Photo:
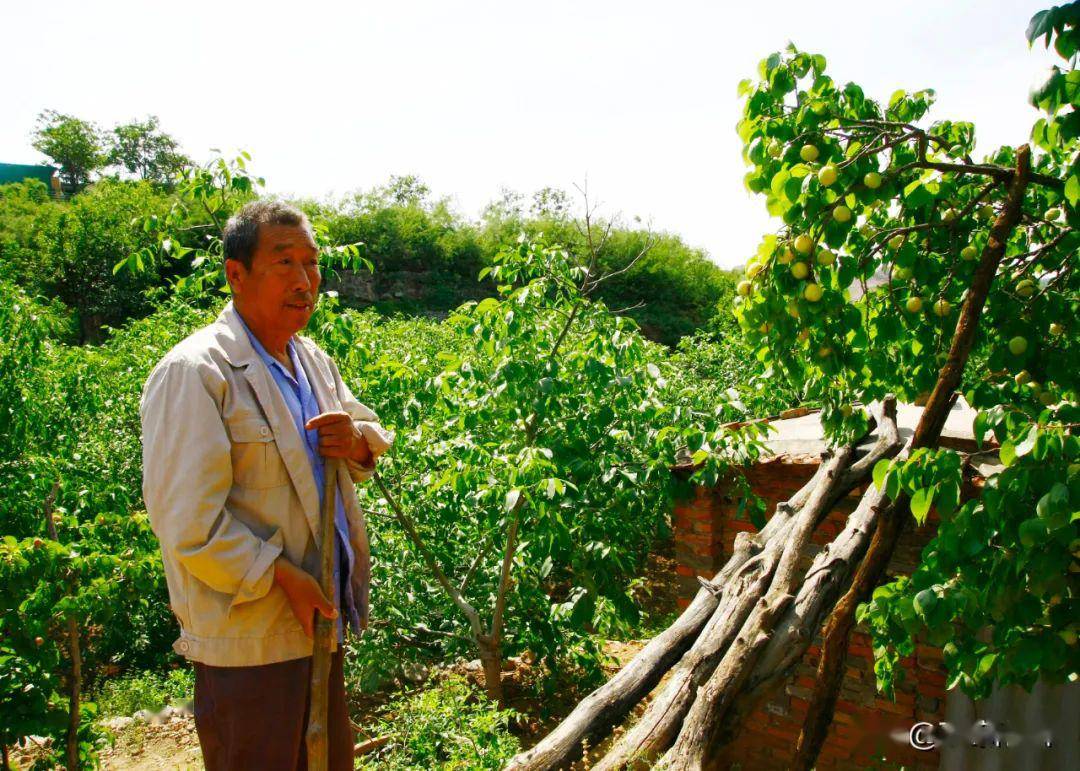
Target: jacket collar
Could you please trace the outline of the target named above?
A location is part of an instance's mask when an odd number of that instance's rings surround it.
[[[242,367],[261,359],[253,346],[248,335],[243,322],[231,299],[224,307],[216,319],[216,323],[223,325],[226,333],[218,335],[218,341],[229,363],[236,367]]]

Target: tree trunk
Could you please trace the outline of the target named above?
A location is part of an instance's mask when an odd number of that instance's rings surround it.
[[[502,664],[501,647],[497,639],[485,636],[477,640],[477,644],[485,680],[485,688],[488,698],[498,703],[500,707],[504,706],[504,693],[502,685]]]
[[[850,631],[854,627],[856,608],[868,598],[883,576],[909,515],[907,498],[902,496],[882,517],[865,557],[858,569],[850,587],[836,607],[825,626],[816,684],[812,694],[806,720],[798,740],[794,768],[800,771],[809,771],[815,764],[831,723],[846,661]],[[980,317],[1011,233],[1020,219],[1023,196],[1030,179],[1030,148],[1026,144],[1017,149],[1015,171],[1010,182],[1005,206],[994,224],[962,307],[948,357],[916,428],[911,445],[913,449],[936,446],[972,348]]]
[[[66,738],[66,749],[67,767],[70,771],[74,771],[80,767],[79,760],[79,746],[78,735],[81,718],[81,711],[80,707],[82,682],[81,653],[78,624],[74,616],[68,616],[66,620],[67,641],[72,665],[69,700],[69,717]]]

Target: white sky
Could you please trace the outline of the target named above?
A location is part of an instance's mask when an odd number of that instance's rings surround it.
[[[1026,104],[1028,86],[1053,59],[1041,49],[1029,51],[1023,34],[1030,16],[1052,0],[918,0],[850,3],[774,2],[592,2],[477,2],[251,2],[188,0],[175,3],[18,0],[4,3],[0,72],[5,72],[0,125],[0,162],[41,162],[29,141],[37,113],[50,107],[106,126],[155,113],[190,155],[205,159],[211,147],[247,149],[272,192],[321,197],[384,183],[391,174],[418,174],[437,195],[451,195],[461,213],[473,218],[504,187],[528,193],[547,185],[569,189],[585,179],[606,213],[640,217],[705,249],[722,266],[742,264],[754,251],[762,233],[773,230],[761,199],[746,194],[736,124],[740,111],[736,83],[755,74],[757,61],[792,40],[804,50],[826,54],[834,80],[859,82],[869,95],[885,100],[895,88],[936,88],[935,117],[974,120],[981,151],[1026,140],[1036,112]]]

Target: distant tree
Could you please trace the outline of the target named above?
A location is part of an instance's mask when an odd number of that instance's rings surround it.
[[[481,221],[489,229],[507,221],[515,222],[524,218],[524,211],[522,205],[524,197],[521,193],[505,187],[501,187],[497,198],[486,205],[481,214]]]
[[[117,125],[112,130],[109,140],[108,163],[121,168],[143,180],[166,184],[183,166],[190,165],[190,159],[179,151],[179,145],[173,137],[160,129],[157,116],[148,116],[146,120]]]
[[[90,180],[90,174],[107,163],[107,157],[104,151],[101,131],[94,123],[52,110],[46,110],[39,114],[37,126],[33,134],[33,147],[53,160],[60,168],[61,180],[75,190],[81,190]]]
[[[551,187],[545,187],[533,193],[533,201],[529,211],[535,217],[544,219],[561,220],[569,219],[572,203],[570,197],[566,191]]]
[[[392,175],[386,187],[381,192],[389,203],[404,206],[423,206],[427,201],[431,192],[430,188],[418,177],[414,175],[406,175],[402,176]]]

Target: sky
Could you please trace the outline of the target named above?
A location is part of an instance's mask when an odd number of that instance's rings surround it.
[[[858,82],[870,96],[885,100],[895,89],[935,88],[939,99],[930,116],[975,122],[980,153],[1025,142],[1037,113],[1026,103],[1029,86],[1055,60],[1040,48],[1029,50],[1023,33],[1031,16],[1051,0],[909,0],[903,3],[716,2],[472,1],[321,2],[291,3],[187,0],[181,3],[55,0],[45,3],[5,2],[0,161],[31,164],[45,161],[30,145],[36,115],[46,108],[68,113],[108,126],[154,114],[192,157],[205,160],[212,148],[248,150],[270,193],[327,198],[386,183],[391,175],[414,174],[472,219],[505,188],[529,194],[548,185],[573,192],[584,183],[603,214],[677,234],[726,268],[744,263],[765,233],[777,230],[760,197],[747,194],[736,123],[741,113],[737,82],[755,76],[757,61],[790,43],[828,57],[828,71],[839,83]]]

